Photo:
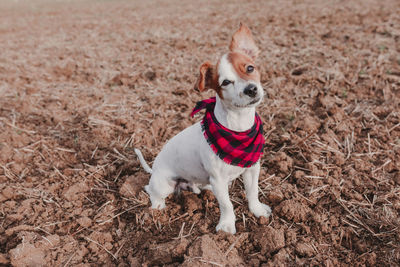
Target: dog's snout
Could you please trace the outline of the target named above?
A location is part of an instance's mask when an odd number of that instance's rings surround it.
[[[257,86],[254,84],[250,84],[246,86],[243,92],[246,95],[253,98],[257,95]]]

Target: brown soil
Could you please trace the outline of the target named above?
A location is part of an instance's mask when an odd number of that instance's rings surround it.
[[[400,257],[400,2],[395,0],[322,1],[239,1],[235,2],[166,1],[12,1],[0,0],[0,265],[27,266],[82,266],[109,265],[260,266],[398,266]],[[186,192],[179,198],[169,197],[165,211],[149,210],[149,199],[142,189],[149,179],[134,155],[133,148],[139,146],[148,161],[152,161],[168,139],[196,121],[188,117],[195,102],[210,96],[211,92],[200,95],[192,90],[199,66],[205,60],[215,61],[227,49],[231,35],[240,21],[250,25],[261,51],[258,61],[268,96],[258,110],[263,120],[267,140],[260,178],[260,199],[273,208],[270,219],[257,219],[249,212],[240,178],[232,185],[231,196],[237,217],[237,235],[214,232],[220,214],[213,193],[206,191],[198,195]]]

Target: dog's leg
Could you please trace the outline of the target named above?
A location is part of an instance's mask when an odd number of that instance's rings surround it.
[[[196,194],[200,194],[201,192],[201,191],[198,185],[194,183],[191,183],[191,186],[192,192]]]
[[[150,179],[149,184],[145,186],[145,191],[149,194],[153,209],[161,209],[165,208],[165,198],[170,194],[174,192],[176,181],[173,180],[173,176],[166,172],[158,171],[154,171]]]
[[[259,201],[258,196],[258,181],[260,170],[260,163],[258,162],[257,164],[250,168],[245,171],[242,175],[249,206],[249,210],[257,217],[263,216],[265,217],[269,217],[271,213],[271,210],[269,206],[264,204]]]
[[[236,234],[235,221],[235,216],[232,203],[229,198],[228,183],[222,179],[210,177],[210,183],[214,194],[218,201],[220,210],[220,219],[218,224],[216,228],[217,231],[221,230],[232,234]]]

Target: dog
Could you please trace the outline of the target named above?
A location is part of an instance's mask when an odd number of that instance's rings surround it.
[[[229,52],[223,55],[215,65],[209,62],[203,63],[200,67],[200,73],[194,89],[201,92],[211,88],[216,94],[215,98],[198,102],[192,116],[201,109],[206,108],[206,114],[201,122],[198,122],[179,133],[166,143],[154,161],[152,170],[147,164],[140,150],[134,149],[142,166],[151,176],[149,183],[145,188],[150,197],[152,209],[163,209],[165,205],[165,198],[178,188],[187,189],[198,194],[201,189],[211,189],[219,203],[220,213],[220,219],[215,231],[224,231],[232,234],[236,233],[234,208],[229,198],[229,186],[233,180],[242,175],[246,194],[250,211],[257,217],[269,217],[271,213],[270,207],[260,202],[258,196],[258,179],[260,171],[260,158],[262,154],[264,139],[262,132],[262,123],[255,110],[256,106],[263,100],[264,92],[260,80],[260,73],[254,63],[259,52],[249,28],[240,22],[239,28],[233,35],[229,48]]]

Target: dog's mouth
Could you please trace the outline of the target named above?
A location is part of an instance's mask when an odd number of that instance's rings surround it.
[[[260,98],[257,98],[253,100],[247,104],[242,105],[238,104],[235,103],[234,105],[239,108],[244,108],[249,107],[257,103],[261,100],[261,96]]]
[[[252,105],[260,101],[261,98],[256,98],[258,99],[255,99],[248,104],[248,105]]]

